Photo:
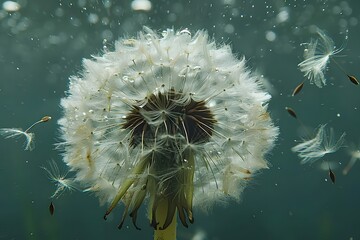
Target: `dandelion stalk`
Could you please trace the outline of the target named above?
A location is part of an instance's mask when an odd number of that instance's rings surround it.
[[[157,228],[159,229],[154,230],[154,240],[175,240],[176,238],[176,224],[177,214],[174,214],[171,224],[166,228],[162,230],[162,229]],[[160,226],[162,226],[165,222],[167,217],[168,209],[168,200],[166,199],[162,199],[164,200],[161,200],[158,207],[157,206],[156,214],[156,218],[158,221]]]

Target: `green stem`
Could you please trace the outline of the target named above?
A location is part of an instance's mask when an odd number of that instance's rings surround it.
[[[154,231],[154,240],[176,240],[176,218],[177,214],[175,213],[173,217],[173,219],[171,223],[166,229],[162,230],[158,229]],[[166,219],[168,212],[168,200],[166,199],[162,199],[158,205],[157,209],[156,210],[156,219],[159,223],[158,226],[163,226],[164,223]]]

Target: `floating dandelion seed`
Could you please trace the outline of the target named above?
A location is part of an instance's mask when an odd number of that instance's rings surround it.
[[[230,47],[226,45],[217,46],[204,31],[198,31],[193,38],[188,30],[177,32],[165,30],[161,37],[146,27],[136,38],[119,40],[115,45],[115,50],[90,60],[84,60],[84,70],[81,77],[72,77],[68,94],[61,102],[65,115],[59,122],[63,134],[64,162],[76,173],[76,180],[87,187],[87,191],[95,192],[102,202],[110,204],[104,218],[121,202],[126,206],[119,227],[123,225],[125,218],[129,213],[136,228],[137,213],[144,200],[148,199],[148,215],[151,225],[155,230],[155,239],[175,239],[176,214],[185,227],[194,222],[193,206],[206,207],[228,198],[239,199],[240,194],[254,173],[268,167],[264,155],[271,149],[279,131],[273,124],[267,111],[267,103],[270,97],[259,84],[258,77],[250,73],[246,68],[244,59],[238,60],[232,55]]]
[[[55,161],[51,160],[49,164],[49,168],[43,167],[42,167],[47,173],[50,180],[55,183],[56,187],[56,189],[54,193],[51,197],[52,198],[59,198],[66,190],[71,191],[76,190],[78,189],[74,180],[74,178],[67,178],[68,171],[67,173],[61,173],[61,172],[58,166]]]
[[[296,119],[297,119],[297,115],[295,111],[291,108],[289,107],[285,107],[285,109],[289,114],[291,116]]]
[[[330,167],[329,166],[328,172],[329,170],[329,176],[333,184],[335,184],[336,180],[336,176],[334,172],[332,171]]]
[[[315,83],[316,86],[320,88],[326,85],[325,73],[327,69],[328,60],[332,60],[341,72],[346,75],[349,80],[355,85],[359,85],[359,82],[356,77],[347,73],[344,68],[332,57],[342,51],[343,47],[339,48],[335,48],[335,45],[332,39],[328,36],[321,30],[317,28],[317,33],[319,36],[319,38],[315,40],[312,39],[307,45],[307,47],[304,51],[304,61],[298,64],[300,71],[304,72],[304,76],[310,80],[310,83]],[[303,86],[304,82],[297,86],[293,92],[293,96],[300,92]]]
[[[298,64],[300,71],[304,73],[304,76],[308,78],[312,84],[314,83],[317,87],[321,88],[326,85],[325,73],[327,69],[327,65],[331,57],[337,54],[343,50],[343,48],[335,48],[335,44],[331,38],[325,34],[325,32],[317,28],[317,33],[319,37],[318,39],[312,39],[307,45],[307,47],[304,51],[304,61]]]
[[[0,135],[3,135],[6,139],[9,138],[15,138],[19,137],[24,136],[26,140],[25,143],[25,150],[29,150],[31,151],[34,147],[34,133],[29,132],[33,127],[40,123],[46,122],[52,119],[51,118],[50,116],[45,116],[38,121],[34,123],[24,131],[22,129],[12,128],[1,128],[0,131]]]
[[[330,132],[328,134],[325,129],[326,125],[320,125],[314,138],[308,140],[304,140],[303,142],[298,144],[292,148],[292,151],[298,153],[298,156],[302,159],[300,163],[304,164],[309,162],[312,163],[321,158],[327,154],[336,152],[342,145],[344,141],[345,134],[344,132],[336,142],[333,128],[330,128]]]
[[[294,96],[298,94],[303,88],[304,84],[304,82],[300,83],[298,86],[297,85],[293,91],[292,96]]]
[[[359,82],[355,76],[350,75],[346,74],[350,81],[355,85],[359,85]]]
[[[355,144],[350,144],[349,148],[348,153],[351,157],[348,163],[345,167],[342,172],[345,175],[349,174],[348,173],[354,165],[360,158],[360,145],[356,146]]]
[[[1,128],[0,131],[0,135],[3,135],[6,139],[9,138],[17,138],[23,136],[24,136],[26,140],[25,141],[24,145],[25,145],[24,149],[26,150],[30,150],[31,151],[34,147],[34,134],[21,130],[23,129],[9,128]]]
[[[51,217],[54,213],[55,209],[55,207],[52,201],[51,202],[49,206],[49,210]]]

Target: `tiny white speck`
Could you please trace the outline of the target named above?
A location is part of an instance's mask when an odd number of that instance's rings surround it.
[[[341,116],[340,113],[336,113],[338,114],[335,116],[340,117]]]

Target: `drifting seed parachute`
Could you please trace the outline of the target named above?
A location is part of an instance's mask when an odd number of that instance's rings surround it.
[[[49,167],[42,167],[46,172],[50,180],[55,184],[56,188],[55,192],[54,193],[51,197],[52,198],[59,198],[66,190],[71,191],[75,190],[79,190],[77,186],[76,188],[76,183],[73,178],[67,177],[68,172],[64,173],[62,173],[54,160],[53,160],[49,162]]]
[[[115,50],[93,58],[84,60],[84,70],[80,77],[72,76],[67,96],[60,101],[65,115],[59,121],[62,133],[63,160],[76,174],[75,181],[97,195],[102,203],[108,204],[105,219],[121,202],[125,207],[119,227],[124,223],[125,217],[129,214],[136,226],[137,211],[147,197],[150,225],[155,229],[155,238],[175,239],[176,214],[185,227],[194,222],[193,207],[209,207],[215,202],[229,198],[238,199],[250,178],[255,172],[268,167],[264,157],[272,147],[278,134],[278,128],[274,126],[267,111],[267,106],[270,96],[259,84],[259,77],[250,73],[246,68],[244,59],[239,60],[234,57],[228,45],[217,46],[208,36],[205,31],[198,31],[193,37],[188,30],[179,31],[167,30],[160,35],[147,28],[134,39],[120,39],[115,45]]]
[[[310,43],[307,43],[304,52],[304,60],[298,64],[300,71],[304,73],[304,76],[308,78],[311,84],[315,84],[317,87],[321,88],[326,85],[325,73],[327,70],[329,61],[332,60],[341,72],[355,85],[359,85],[359,82],[355,76],[348,74],[344,68],[334,59],[334,56],[342,51],[344,47],[336,48],[333,40],[320,29],[317,27],[316,32],[319,37],[315,39],[311,39]],[[300,92],[303,86],[304,82],[297,86],[293,92],[293,96]]]
[[[333,40],[328,36],[320,29],[318,27],[316,32],[319,37],[315,39],[311,39],[310,43],[308,43],[306,48],[304,51],[304,60],[298,64],[300,71],[304,73],[304,76],[308,78],[312,84],[314,83],[317,87],[321,88],[326,85],[326,81],[325,74],[327,67],[330,58],[343,50],[342,48],[336,48]]]
[[[292,151],[298,154],[298,156],[302,159],[301,162],[303,164],[308,163],[312,163],[318,160],[327,154],[336,152],[343,144],[345,140],[345,133],[342,134],[338,140],[336,140],[334,130],[333,128],[330,128],[330,132],[326,130],[326,124],[324,124],[319,126],[315,137],[309,139],[305,139],[300,143],[293,147],[292,146]]]
[[[17,138],[23,136],[24,136],[26,140],[25,141],[24,146],[25,144],[25,150],[29,150],[31,151],[34,147],[34,138],[35,134],[29,131],[32,129],[32,128],[40,123],[48,122],[52,118],[49,116],[44,116],[39,120],[34,123],[24,131],[22,129],[18,128],[0,128],[0,135],[4,136],[6,138]]]

